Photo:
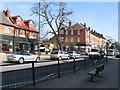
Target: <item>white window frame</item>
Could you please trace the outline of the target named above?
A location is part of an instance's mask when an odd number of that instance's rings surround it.
[[[31,20],[29,23],[30,28],[32,25],[33,27],[33,22]]]
[[[64,30],[60,30],[60,34],[64,34]]]
[[[68,30],[66,30],[66,35],[68,35]]]
[[[5,27],[5,33],[10,33],[10,28],[9,27]]]
[[[68,42],[68,37],[67,38],[66,36],[65,41]]]
[[[78,42],[80,42],[80,37],[78,37]]]
[[[71,42],[75,41],[74,40],[73,36],[72,38],[71,36]]]
[[[78,30],[78,35],[80,35],[80,30]]]
[[[21,22],[21,18],[19,16],[16,21],[16,22],[18,26]]]
[[[60,41],[63,42],[64,41],[64,37],[60,37]]]
[[[73,35],[73,30],[71,30],[71,35]]]

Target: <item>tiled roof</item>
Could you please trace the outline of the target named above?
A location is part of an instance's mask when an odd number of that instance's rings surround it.
[[[73,29],[74,30],[78,29],[77,30],[81,29],[80,30],[85,28],[80,24],[78,23],[75,24],[69,27],[69,30]]]
[[[29,24],[27,24],[28,21],[28,23],[32,20],[24,20],[21,18],[22,19],[20,24],[18,25],[17,26],[16,19],[21,16],[11,16],[12,20],[14,21],[14,25],[16,28],[23,29],[30,31],[37,32],[38,34],[38,30],[34,27],[29,27]]]
[[[34,23],[30,18],[29,20],[25,20],[23,21],[28,27],[28,28],[30,31],[39,32],[34,26],[32,27],[29,26],[29,22],[32,21]]]
[[[9,25],[13,26],[14,25],[9,18],[6,17],[3,12],[0,11],[0,23],[3,24]]]
[[[33,23],[33,25],[34,23],[31,19],[29,20],[25,20],[20,17],[22,16],[16,15],[18,16],[11,16],[10,14],[10,10],[7,9],[6,12],[5,10],[3,14],[1,12],[0,15],[1,13],[2,15],[1,14],[2,17],[1,19],[0,17],[0,21],[8,24],[11,25],[15,26],[17,28],[26,30],[36,32],[38,33],[39,32],[34,26],[34,25],[32,27],[29,27],[29,23],[31,20]],[[18,17],[21,18],[21,22],[19,24],[17,23],[17,19]],[[28,24],[26,23],[27,21],[28,23]],[[6,19],[9,18],[8,20]],[[9,19],[9,23],[8,21]],[[2,19],[4,20],[1,20]]]

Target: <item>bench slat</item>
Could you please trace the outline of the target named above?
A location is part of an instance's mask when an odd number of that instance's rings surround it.
[[[103,71],[104,69],[104,64],[102,64],[100,65],[93,70],[89,72],[88,71],[88,75],[91,75],[91,81],[92,83],[93,76],[97,76],[98,77],[99,72]]]

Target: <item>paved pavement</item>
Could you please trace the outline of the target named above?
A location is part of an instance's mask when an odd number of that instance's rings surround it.
[[[100,74],[100,77],[97,78],[96,76],[93,80],[93,82],[90,82],[90,77],[87,73],[93,69],[95,67],[88,68],[84,70],[78,71],[75,73],[68,74],[63,76],[60,77],[62,78],[59,78],[57,77],[50,80],[48,80],[44,82],[42,82],[36,83],[36,86],[27,86],[23,88],[118,88],[118,59],[110,59],[108,63],[105,64],[105,67],[104,72],[103,70]]]

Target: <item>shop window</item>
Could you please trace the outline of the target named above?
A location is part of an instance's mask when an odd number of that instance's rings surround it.
[[[35,33],[33,31],[32,33],[32,37],[35,37]]]
[[[23,35],[23,30],[20,30],[19,33],[19,35]]]

